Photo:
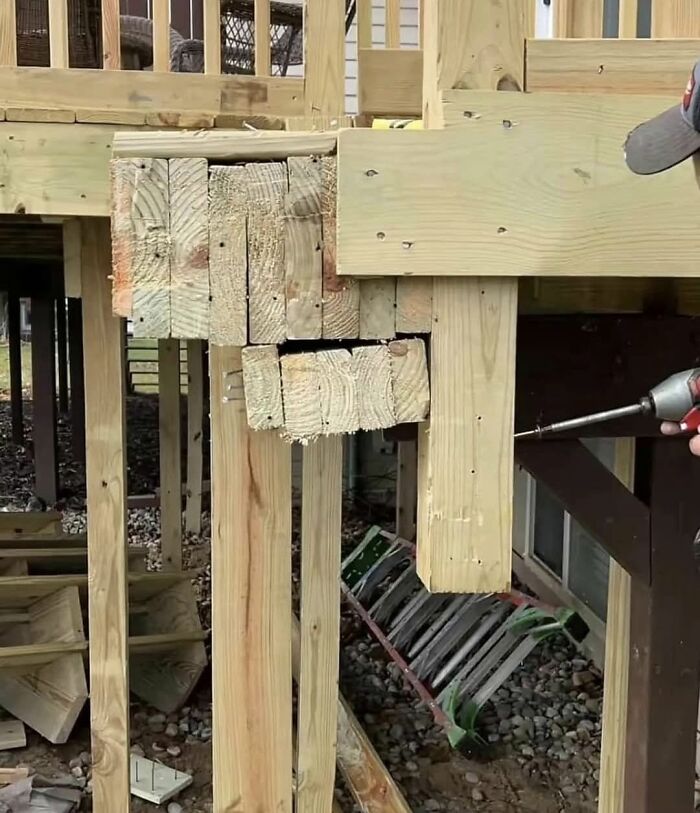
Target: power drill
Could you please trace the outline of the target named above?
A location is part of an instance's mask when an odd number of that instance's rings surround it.
[[[700,427],[700,368],[696,368],[674,374],[655,387],[635,404],[620,408],[601,412],[574,419],[537,427],[533,430],[515,434],[515,439],[532,438],[540,438],[546,434],[571,430],[619,418],[637,415],[651,415],[662,421],[669,421],[679,424],[682,432],[697,431]]]

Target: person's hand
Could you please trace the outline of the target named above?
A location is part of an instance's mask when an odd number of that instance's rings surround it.
[[[671,436],[680,434],[681,430],[678,424],[670,422],[663,422],[661,426],[661,432],[665,435]],[[700,435],[696,435],[690,439],[690,449],[693,454],[700,456]]]

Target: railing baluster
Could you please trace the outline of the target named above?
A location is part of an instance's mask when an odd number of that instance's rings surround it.
[[[400,0],[385,0],[385,48],[399,48],[401,43],[400,30],[401,4]]]
[[[204,57],[205,73],[210,74],[221,74],[221,21],[220,0],[203,0]]]
[[[425,11],[426,0],[419,0],[419,47],[422,49],[424,45]]]
[[[69,68],[68,30],[68,19],[67,0],[48,0],[49,24],[50,66],[56,68]]]
[[[357,42],[359,48],[372,48],[373,43],[372,26],[372,0],[357,0]]]
[[[152,0],[153,28],[153,69],[157,72],[168,72],[170,69],[170,34],[169,11],[169,0]]]
[[[255,0],[254,39],[255,37],[255,73],[259,76],[269,76],[271,73],[271,34],[270,23],[271,19],[270,0]]]
[[[17,62],[16,16],[15,4],[15,0],[0,0],[0,65],[5,66],[16,66]]]
[[[101,0],[102,18],[102,38],[103,68],[107,70],[117,70],[121,68],[120,27],[120,7],[119,0]]]

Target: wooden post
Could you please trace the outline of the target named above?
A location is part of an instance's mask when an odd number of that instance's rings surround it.
[[[85,462],[85,402],[83,350],[82,313],[81,299],[72,299],[68,300],[68,313],[70,396],[72,443],[73,456],[76,461]]]
[[[239,348],[213,346],[210,353],[212,462],[212,542],[213,756],[214,813],[223,813],[235,809],[291,813],[292,806],[291,519],[291,447],[271,431],[254,432],[248,429],[243,391],[241,353]]]
[[[397,464],[396,517],[396,532],[399,537],[409,540],[414,540],[416,531],[417,473],[417,444],[415,440],[398,441]]]
[[[12,437],[14,444],[24,445],[23,403],[22,380],[21,324],[20,319],[20,297],[15,293],[10,292],[8,298],[8,327],[10,382]]]
[[[31,299],[32,341],[32,435],[34,453],[35,477],[35,495],[49,504],[55,504],[58,495],[57,436],[56,413],[56,378],[54,328],[54,299],[43,297],[36,297]]]
[[[180,343],[178,339],[166,339],[158,341],[159,424],[160,464],[160,500],[162,565],[164,570],[180,570],[182,566],[182,498],[180,401]]]
[[[443,278],[434,278],[431,359],[432,400],[430,426],[419,431],[418,572],[427,588],[437,592],[484,592],[508,590],[511,574],[513,424],[517,301],[517,279]],[[424,120],[427,127],[444,126],[439,91],[456,87],[479,89],[522,90],[524,66],[524,4],[519,0],[485,3],[481,0],[426,0],[424,56]]]
[[[68,413],[68,367],[67,344],[66,311],[66,301],[63,296],[59,296],[56,301],[56,331],[58,382],[58,397],[59,413],[64,414]]]
[[[187,478],[185,524],[186,531],[192,533],[201,533],[203,462],[204,407],[204,342],[195,339],[187,341],[188,392],[187,397]]]
[[[309,117],[324,116],[341,116],[345,111],[345,0],[304,0],[304,87],[305,115]]]
[[[638,441],[637,478],[640,496],[648,497],[651,515],[651,586],[645,585],[636,579],[632,580],[630,639],[631,650],[627,723],[625,795],[624,813],[656,813],[660,811],[691,811],[693,806],[698,698],[698,567],[693,544],[700,524],[700,462],[689,453],[686,440],[660,439]]]
[[[85,351],[87,443],[86,479],[87,483],[89,618],[90,636],[90,676],[93,806],[104,813],[123,813],[129,806],[129,696],[127,642],[127,602],[126,457],[123,334],[120,321],[111,314],[111,268],[110,227],[109,220],[86,218],[82,228],[82,278]]]

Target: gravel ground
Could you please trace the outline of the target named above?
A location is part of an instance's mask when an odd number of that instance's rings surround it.
[[[552,639],[537,649],[512,676],[482,714],[480,733],[486,745],[475,753],[460,753],[450,748],[442,732],[403,681],[395,666],[348,607],[342,608],[341,687],[374,744],[415,811],[474,811],[487,813],[591,813],[595,811],[599,771],[602,686],[599,673],[562,637]],[[132,749],[194,775],[194,784],[169,809],[206,813],[211,810],[211,695],[208,671],[185,709],[166,717],[136,702],[132,704]],[[84,713],[67,746],[52,747],[30,732],[28,747],[22,751],[0,752],[0,766],[24,764],[45,776],[55,772],[72,774],[86,792],[85,810],[90,810],[89,725]],[[129,449],[129,494],[152,492],[157,482],[157,405],[149,398],[132,398],[128,405]],[[23,507],[32,495],[30,449],[19,450],[6,443],[0,444],[0,506]],[[83,470],[70,459],[68,426],[60,425],[62,496],[66,530],[77,531],[85,528]],[[196,585],[203,626],[210,630],[209,516],[205,514],[202,536],[185,539],[184,558],[187,565],[203,568]],[[157,509],[130,509],[128,523],[130,543],[147,545],[149,569],[159,569],[159,518]],[[346,510],[343,541],[345,551],[357,543],[371,521],[382,521],[381,510],[370,516],[366,507]],[[9,437],[9,404],[0,400],[0,435]],[[344,811],[356,810],[341,780],[336,793]],[[298,573],[298,516],[295,511],[294,566],[296,592]],[[132,799],[132,811],[150,810],[154,807]]]

